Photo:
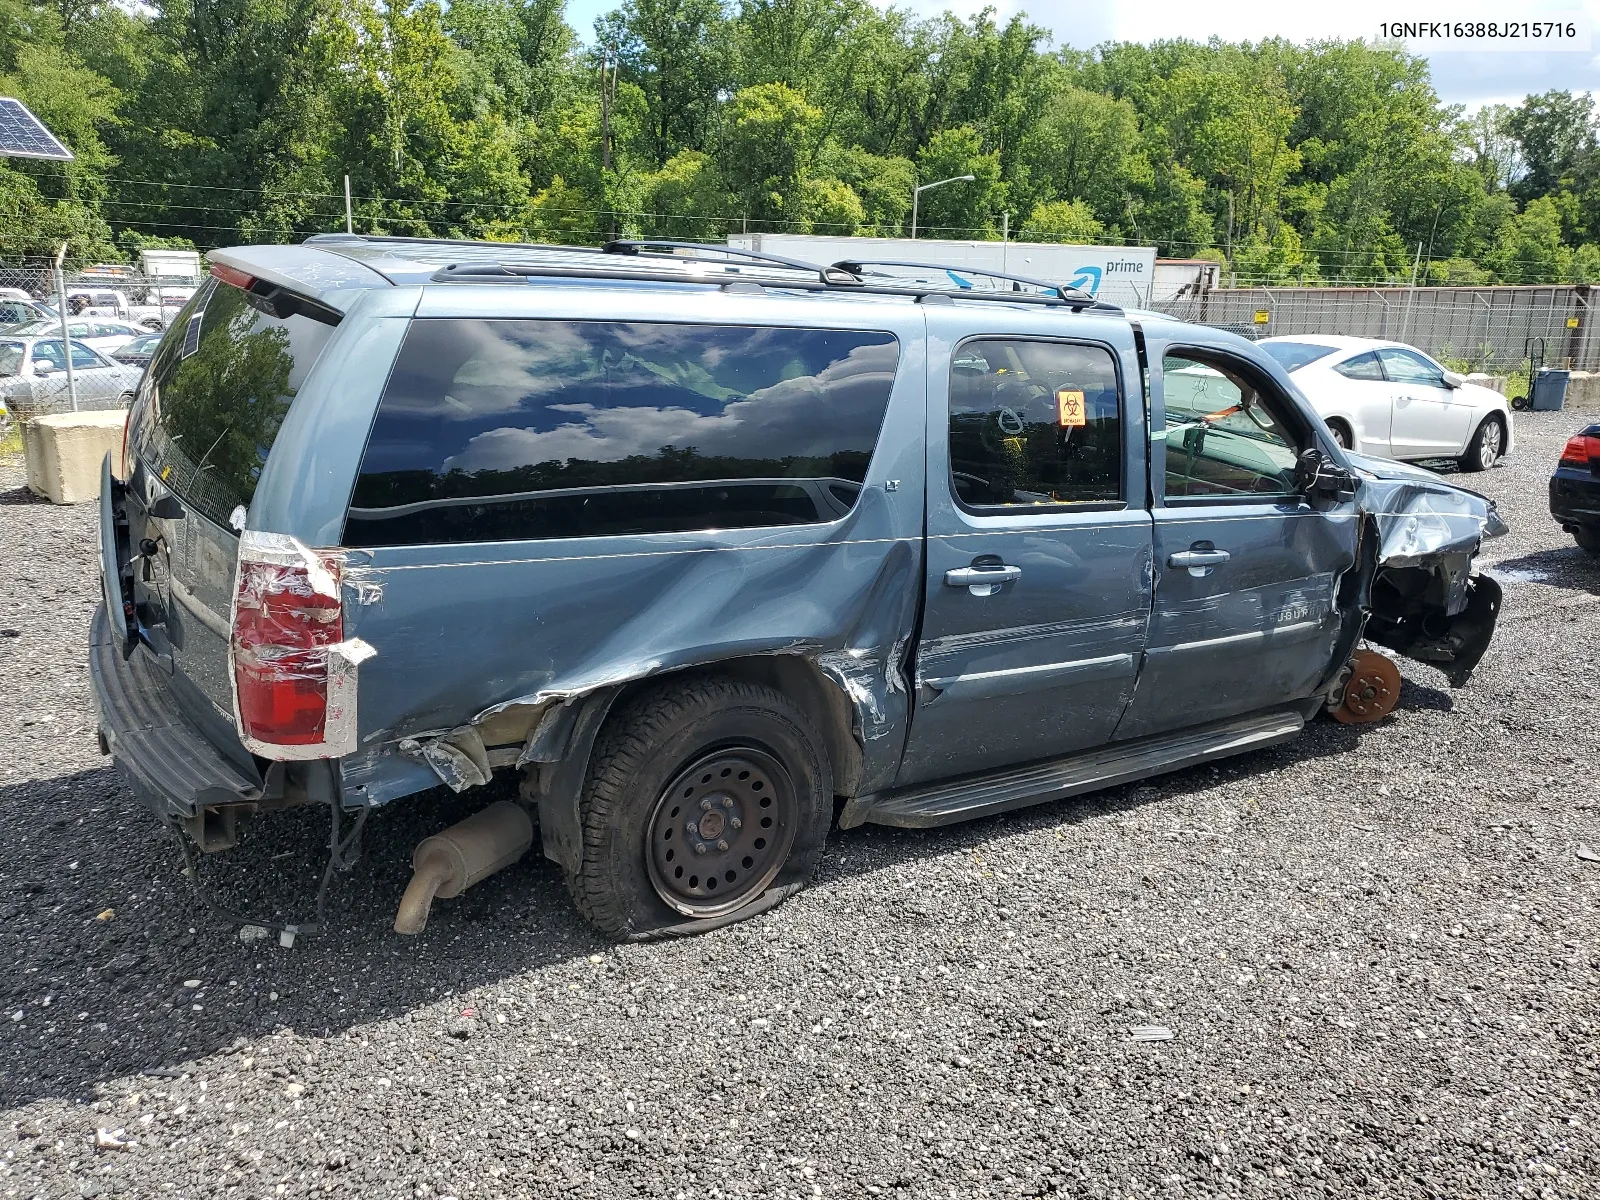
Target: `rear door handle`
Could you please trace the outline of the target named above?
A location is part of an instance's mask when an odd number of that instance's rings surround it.
[[[1207,568],[1227,563],[1230,559],[1230,554],[1227,550],[1210,549],[1208,550],[1192,550],[1172,553],[1168,560],[1169,566],[1175,568]]]
[[[981,597],[993,594],[1002,584],[1019,580],[1022,572],[1020,567],[1002,564],[988,567],[966,567],[947,570],[943,579],[947,586],[968,588],[972,595]]]

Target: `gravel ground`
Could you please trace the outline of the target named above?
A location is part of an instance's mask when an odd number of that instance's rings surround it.
[[[93,508],[29,503],[14,467],[0,478],[0,925],[0,1196],[728,1196],[1297,1195],[1600,1196],[1596,907],[1600,864],[1577,857],[1580,842],[1598,849],[1600,571],[1547,518],[1544,482],[1575,414],[1527,414],[1516,460],[1472,482],[1498,498],[1514,532],[1487,548],[1508,595],[1496,643],[1469,687],[1452,693],[1434,670],[1408,661],[1399,713],[1364,731],[1319,721],[1297,743],[1085,799],[928,834],[866,829],[834,835],[815,885],[759,920],[694,939],[619,948],[598,943],[572,913],[556,868],[535,856],[436,911],[424,937],[406,942],[388,932],[413,842],[477,805],[434,794],[371,820],[363,860],[334,886],[338,928],[287,948],[241,937],[194,898],[173,848],[96,753],[84,647],[94,593]],[[304,913],[327,832],[315,812],[263,820],[236,852],[201,864],[230,902]],[[1137,1043],[1129,1029],[1158,1023],[1172,1040]]]

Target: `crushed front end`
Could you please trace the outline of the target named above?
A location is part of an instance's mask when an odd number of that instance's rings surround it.
[[[1441,669],[1453,688],[1465,685],[1490,644],[1501,604],[1501,587],[1492,577],[1473,573],[1473,563],[1483,543],[1508,531],[1492,500],[1423,469],[1396,462],[1346,454],[1360,484],[1356,501],[1365,518],[1355,591],[1365,615],[1363,635],[1372,642]]]

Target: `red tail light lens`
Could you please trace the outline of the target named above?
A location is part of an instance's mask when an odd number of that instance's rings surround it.
[[[1560,458],[1560,466],[1587,469],[1600,459],[1600,436],[1589,434],[1581,434],[1571,437],[1564,448]]]
[[[235,268],[218,263],[212,263],[209,269],[212,276],[223,282],[248,290],[255,281],[255,277]]]
[[[342,641],[343,625],[340,595],[340,565],[337,557],[317,555],[284,537],[247,534],[241,545],[232,630],[232,655],[240,729],[248,741],[280,746],[306,746],[324,742],[328,714],[330,658],[329,648]]]
[[[132,406],[131,403],[125,418],[124,427],[118,463],[118,478],[126,480],[130,477],[128,458],[128,448],[129,432],[131,424]]]

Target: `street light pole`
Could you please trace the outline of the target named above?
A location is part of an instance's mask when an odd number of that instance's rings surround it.
[[[924,191],[933,189],[951,183],[961,181],[970,182],[975,181],[975,176],[970,174],[940,180],[926,185],[916,186],[913,193],[913,213],[911,227],[911,237],[914,241],[917,237],[920,194]]]

